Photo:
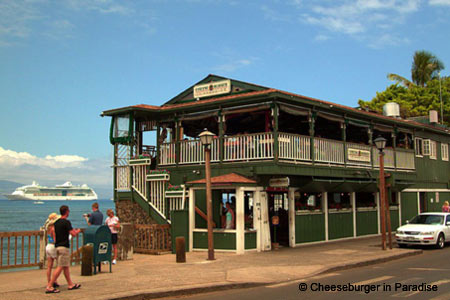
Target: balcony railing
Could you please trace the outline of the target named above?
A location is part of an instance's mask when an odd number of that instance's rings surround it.
[[[374,146],[339,141],[321,138],[313,138],[313,147],[311,147],[311,137],[285,133],[278,133],[278,158],[285,162],[301,162],[330,165],[369,168],[379,168],[378,151]],[[211,147],[211,162],[219,162],[222,157],[222,162],[232,162],[262,160],[269,160],[275,158],[275,138],[273,132],[243,135],[229,136],[223,137],[223,148],[220,147],[220,138],[215,138]],[[400,171],[415,170],[415,157],[412,150],[386,148],[384,158],[385,168],[390,169],[396,169]],[[179,141],[179,164],[196,164],[204,162],[204,150],[199,140]],[[173,165],[177,163],[175,152],[177,143],[166,143],[161,145],[159,165],[164,166]]]

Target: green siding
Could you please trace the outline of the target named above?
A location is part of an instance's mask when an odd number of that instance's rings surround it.
[[[330,240],[335,239],[349,237],[353,237],[353,216],[352,212],[340,212],[338,213],[329,213],[328,220],[328,224],[329,238]]]
[[[176,237],[185,237],[185,251],[188,252],[189,250],[189,214],[188,210],[180,210],[178,211],[171,211],[171,228],[172,248],[172,252],[175,253],[176,251]]]
[[[391,229],[393,231],[395,231],[399,226],[399,213],[398,209],[394,210],[391,209],[390,211]]]
[[[295,241],[298,245],[298,243],[302,243],[318,241],[325,241],[325,227],[324,214],[307,214],[305,215],[296,215],[295,220]]]
[[[417,202],[417,193],[413,192],[409,193],[401,193],[401,217],[402,225],[406,224],[406,221],[411,219],[412,218],[417,215],[418,211]]]
[[[257,247],[257,239],[256,232],[246,232],[245,235],[245,249],[256,249]]]
[[[214,232],[213,235],[214,245],[214,249],[232,250],[236,250],[236,234],[234,233]],[[200,249],[208,249],[208,232],[193,232],[193,248]]]
[[[356,214],[356,224],[357,236],[360,236],[372,234],[377,234],[378,232],[377,211],[357,211]]]
[[[220,216],[221,204],[221,190],[212,190],[212,202],[213,220],[216,224],[216,228],[221,228],[221,220]],[[206,198],[206,190],[195,190],[195,205],[202,211],[207,215]],[[207,228],[207,221],[201,217],[196,212],[195,217],[195,227],[205,229]]]

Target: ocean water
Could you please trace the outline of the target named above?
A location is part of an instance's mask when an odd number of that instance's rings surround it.
[[[43,201],[45,204],[34,204],[34,201],[18,201],[0,200],[0,232],[29,231],[39,230],[44,224],[50,213],[55,212],[59,214],[59,206],[64,205],[69,206],[70,214],[68,218],[71,222],[73,228],[86,228],[87,224],[83,216],[83,214],[92,212],[91,205],[96,201]],[[7,259],[9,255],[11,265],[14,260],[14,250],[15,240],[11,237],[11,250],[8,254],[7,247],[7,238],[3,238],[1,247],[2,251],[2,266],[7,265]],[[106,213],[107,209],[111,209],[115,210],[114,202],[110,200],[97,200],[99,206],[99,210],[104,214],[104,220],[107,218]],[[30,257],[33,262],[35,257],[34,248],[34,237],[31,241]],[[28,260],[28,246],[27,239],[25,239],[24,252],[24,261]],[[21,238],[19,238],[17,252],[19,256],[18,263],[22,260],[21,255],[22,251],[21,246]],[[9,271],[17,271],[21,269],[2,269],[0,272]]]
[[[99,205],[99,210],[104,214],[104,220],[107,218],[106,213],[107,209],[111,209],[115,210],[114,202],[110,200],[84,201],[43,201],[45,204],[34,204],[34,201],[20,201],[0,200],[0,232],[9,231],[17,231],[38,230],[45,222],[49,214],[53,212],[59,213],[59,207],[63,205],[69,206],[70,212],[68,219],[71,221],[73,228],[83,228],[88,227],[82,214],[92,212],[91,205],[96,201]]]

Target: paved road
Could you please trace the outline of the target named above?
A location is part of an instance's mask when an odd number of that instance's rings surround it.
[[[268,299],[286,300],[295,299],[359,299],[363,298],[378,299],[382,298],[395,299],[417,299],[450,300],[450,244],[444,250],[424,249],[424,254],[371,266],[325,274],[305,280],[257,288],[233,290],[203,294],[190,297],[186,297],[182,299],[197,300],[214,299],[218,300],[243,299],[255,299],[259,300]],[[332,285],[341,285],[342,289],[361,287],[362,291],[345,292],[341,291],[311,291],[311,289],[332,289]],[[413,290],[423,287],[423,283],[432,291],[421,291]],[[305,292],[299,291],[299,284],[307,288]],[[365,293],[364,289],[372,288]]]

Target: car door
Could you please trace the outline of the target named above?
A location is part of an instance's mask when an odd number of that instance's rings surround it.
[[[446,218],[444,225],[444,229],[445,239],[446,241],[450,241],[450,225],[447,225],[448,222],[450,222],[450,215],[447,215]]]

